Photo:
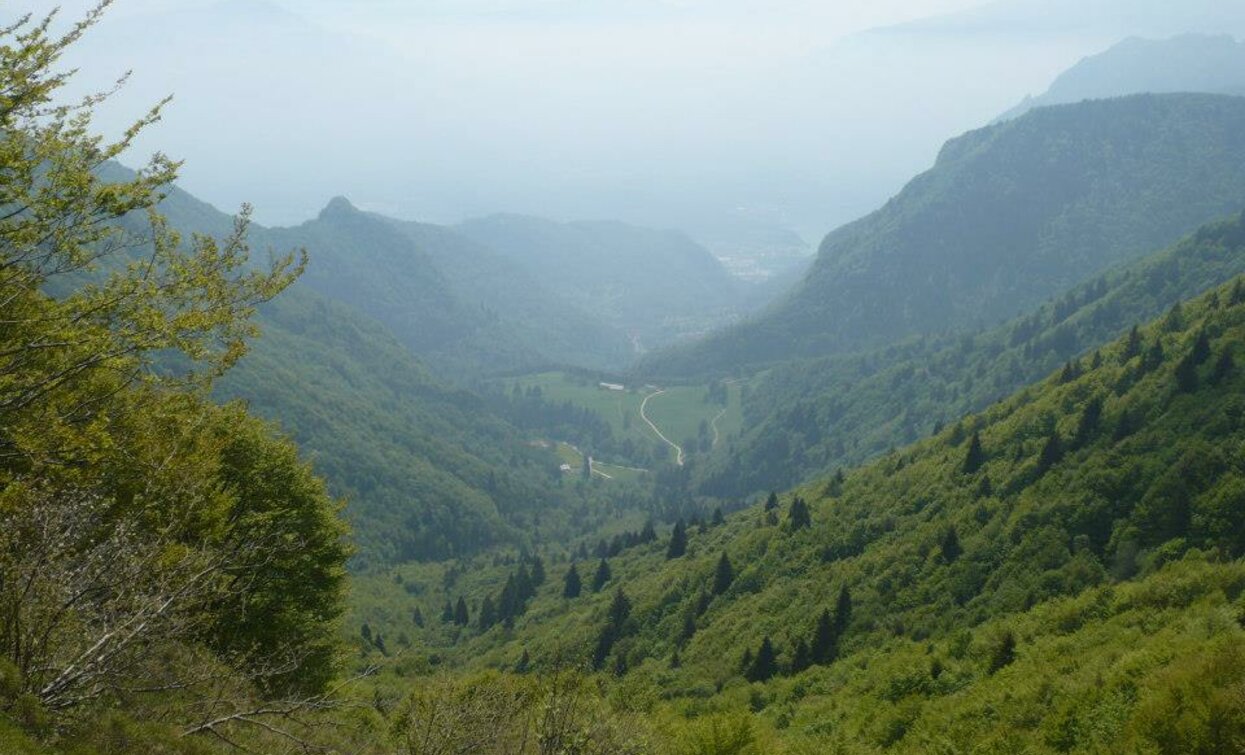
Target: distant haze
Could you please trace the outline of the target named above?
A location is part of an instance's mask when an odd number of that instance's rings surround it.
[[[931,162],[943,140],[987,122],[1028,95],[1043,92],[1059,72],[1131,34],[1189,31],[1245,33],[1245,8],[1222,2],[1043,1],[905,0],[851,2],[709,0],[609,2],[546,0],[312,0],[193,2],[178,0],[121,0],[71,61],[85,69],[80,85],[98,87],[128,68],[136,71],[129,87],[104,112],[101,123],[114,131],[144,106],[171,92],[177,100],[129,161],[157,149],[186,160],[184,187],[227,210],[252,201],[262,222],[290,225],[315,215],[330,197],[344,193],[362,208],[411,219],[451,222],[502,210],[566,220],[608,218],[685,229],[701,238],[719,238],[741,222],[795,230],[814,244],[824,232],[877,206]],[[77,14],[85,3],[75,0],[65,11]]]

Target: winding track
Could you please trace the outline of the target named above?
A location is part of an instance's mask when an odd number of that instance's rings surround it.
[[[643,420],[653,431],[659,438],[676,451],[676,462],[678,466],[684,466],[685,455],[683,449],[664,435],[661,431],[647,415],[646,411],[648,403],[652,398],[665,394],[668,391],[661,389],[647,395],[642,402],[640,409],[640,415]]]
[[[719,430],[717,424],[719,420],[723,417],[728,410],[729,406],[721,410],[712,420],[710,424],[713,432],[712,448],[716,448],[720,438]]]

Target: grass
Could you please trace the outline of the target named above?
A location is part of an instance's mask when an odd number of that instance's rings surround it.
[[[525,389],[538,386],[547,401],[566,402],[594,411],[609,423],[615,435],[621,439],[630,438],[639,443],[653,444],[662,442],[641,417],[641,406],[645,398],[656,390],[648,386],[628,386],[626,391],[612,391],[601,388],[597,382],[560,372],[545,372],[521,377],[507,384],[508,389],[517,384]],[[713,437],[712,425],[715,419],[721,440],[739,431],[742,425],[741,388],[737,383],[728,386],[728,403],[726,407],[706,402],[707,386],[674,386],[649,401],[647,412],[649,417],[672,442],[682,445],[689,439],[698,439],[702,421],[706,424],[709,440]],[[633,470],[609,465],[597,465],[608,474],[622,476],[639,474]],[[572,457],[559,447],[563,461],[577,468],[582,462],[577,452]]]

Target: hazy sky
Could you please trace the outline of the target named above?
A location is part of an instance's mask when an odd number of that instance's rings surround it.
[[[514,211],[560,218],[611,217],[652,224],[709,230],[729,216],[745,216],[796,228],[810,239],[876,206],[931,161],[944,140],[988,121],[1027,94],[1038,93],[1065,67],[1134,31],[1145,31],[1111,8],[1147,5],[1161,27],[1176,10],[1215,0],[1005,0],[991,5],[1005,17],[991,33],[859,34],[865,30],[981,6],[982,0],[271,0],[121,0],[71,59],[83,69],[80,86],[99,86],[127,68],[136,71],[128,90],[101,114],[99,124],[116,130],[142,106],[169,92],[177,96],[164,121],[140,143],[140,153],[160,149],[185,160],[183,186],[225,209],[251,200],[261,221],[286,224],[312,217],[333,195],[345,194],[361,206],[408,218],[445,222],[496,211]],[[1074,22],[1091,5],[1103,11],[1093,27],[1038,34],[1007,26],[1007,14],[1016,10]],[[89,2],[71,0],[65,10],[74,14]]]

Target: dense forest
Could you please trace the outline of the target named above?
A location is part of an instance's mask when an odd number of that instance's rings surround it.
[[[129,170],[169,103],[161,102],[111,140],[95,121],[117,90],[81,96],[70,54],[109,9],[106,1],[77,21],[37,13],[0,26],[0,754],[33,755],[348,753],[360,755],[760,755],[764,753],[1127,753],[1168,755],[1245,753],[1245,98],[1205,93],[1133,94],[1175,78],[1230,93],[1207,69],[1241,52],[1232,40],[1124,44],[1060,76],[1047,96],[1052,103],[1081,92],[1131,96],[1043,107],[1041,100],[947,143],[936,164],[875,213],[830,233],[806,276],[744,282],[689,235],[623,223],[497,215],[445,225],[394,219],[337,198],[304,224],[270,228],[218,210],[177,187],[182,165],[161,154]],[[1176,49],[1178,70],[1144,73]],[[782,257],[800,244],[777,232]]]

